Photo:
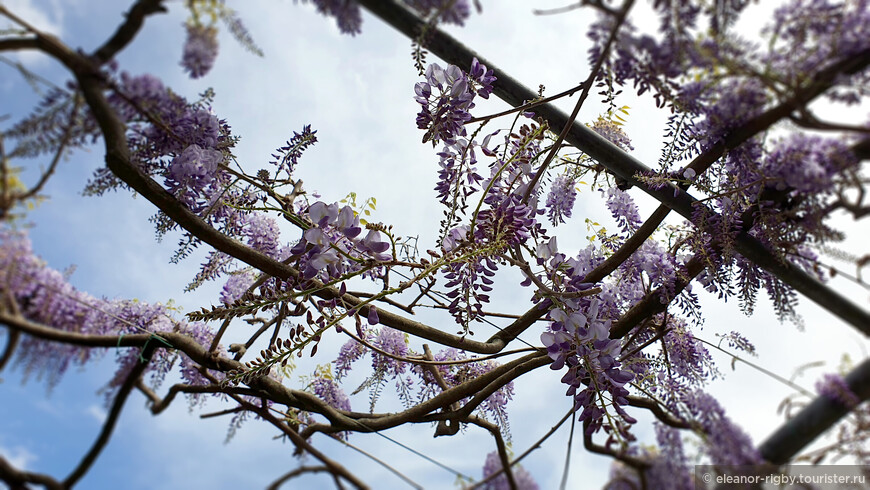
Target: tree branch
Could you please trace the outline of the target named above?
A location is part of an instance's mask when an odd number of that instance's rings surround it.
[[[42,485],[49,490],[68,490],[65,486],[50,476],[38,473],[28,472],[19,470],[13,467],[4,457],[0,456],[0,479],[10,485],[10,490],[29,490],[25,483],[33,483]]]
[[[367,490],[369,487],[360,480],[343,466],[325,455],[310,444],[297,432],[283,423],[272,415],[267,408],[259,407],[250,404],[246,404],[248,410],[256,414],[279,429],[290,438],[294,445],[307,452],[320,461],[328,468],[330,473],[340,476],[361,490]]]
[[[0,52],[5,51],[16,51],[28,49],[39,49],[39,44],[37,38],[9,38],[0,40]]]
[[[162,348],[162,343],[155,343],[156,334],[133,334],[120,336],[106,335],[89,335],[59,330],[34,323],[22,318],[0,312],[0,323],[27,334],[41,339],[88,347],[136,347],[143,348],[149,345]],[[335,424],[346,428],[342,430],[360,430],[360,425],[353,419],[331,407],[311,393],[289,389],[277,381],[264,376],[250,378],[248,385],[253,389],[265,392],[273,401],[314,413],[320,414]],[[161,332],[159,338],[180,351],[202,366],[224,372],[244,370],[244,365],[238,361],[218,356],[214,353],[209,353],[206,348],[187,335],[174,332]]]
[[[472,416],[465,419],[466,421],[489,431],[494,438],[497,446],[497,451],[502,464],[502,468],[510,488],[514,490],[518,489],[511,467],[512,466],[503,437],[498,426],[477,416]]]
[[[101,64],[103,64],[112,59],[115,55],[126,47],[134,38],[141,28],[147,16],[157,13],[164,13],[168,11],[162,4],[164,0],[138,0],[127,14],[125,22],[118,28],[113,36],[102,46],[94,52],[93,58]]]
[[[660,404],[653,400],[638,396],[630,395],[626,397],[630,406],[644,408],[648,410],[661,422],[669,426],[680,429],[690,429],[692,428],[691,424],[676,418],[663,410]]]
[[[317,432],[331,433],[349,430],[360,432],[375,432],[395,427],[407,423],[425,423],[459,417],[464,418],[470,415],[471,411],[494,391],[517,376],[551,362],[545,352],[535,352],[499,366],[486,373],[447,390],[402,412],[387,414],[347,413],[347,418],[354,419],[351,424],[330,420],[331,425],[314,424],[306,428],[301,434],[306,438]],[[444,412],[432,414],[432,412],[445,408],[473,394],[477,394],[468,405],[458,412]],[[487,395],[479,399],[482,393]]]
[[[117,393],[115,399],[98,437],[89,451],[69,476],[64,480],[63,485],[68,488],[73,487],[86,473],[97,458],[109,440],[125,403],[129,395],[136,383],[141,377],[150,362],[156,347],[155,343],[151,343],[143,348],[140,358],[130,371]]]
[[[104,135],[107,166],[118,178],[148,200],[189,233],[218,250],[225,253],[274,277],[285,280],[299,278],[299,273],[295,268],[267,256],[219,232],[189,210],[165,189],[131,164],[125,133],[125,127],[104,97],[100,80],[87,73],[77,73],[85,97]],[[445,332],[384,310],[379,310],[380,323],[395,329],[447,346],[483,354],[495,353],[504,348],[505,342],[498,340],[488,344]],[[340,295],[338,289],[333,287],[323,287],[316,281],[311,281],[317,290],[314,294],[326,300],[337,298],[350,307],[358,307],[361,314],[367,315],[369,307],[361,299],[349,294]]]
[[[575,412],[572,408],[546,433],[519,456],[513,460],[510,464],[512,466],[517,464],[532,452],[540,447],[543,443],[545,441],[557,431],[565,421],[572,416]],[[495,472],[483,480],[477,482],[466,490],[473,490],[479,488],[499,475],[505,470],[503,468]]]
[[[279,490],[284,483],[295,477],[308,473],[326,472],[331,473],[330,469],[324,465],[319,466],[301,466],[283,475],[277,479],[267,487],[267,490]]]

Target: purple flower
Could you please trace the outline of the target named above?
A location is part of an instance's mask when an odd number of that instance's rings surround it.
[[[493,84],[497,79],[494,75],[492,69],[487,69],[486,65],[481,64],[475,56],[472,62],[471,68],[469,72],[469,78],[478,83],[480,86],[476,91],[477,95],[487,100],[493,89]]]
[[[171,129],[175,137],[185,142],[193,143],[205,148],[216,148],[220,134],[220,123],[216,116],[208,110],[204,108],[192,108],[175,116],[171,121]]]
[[[54,329],[88,335],[126,335],[146,331],[158,335],[162,332],[178,332],[189,336],[206,349],[210,346],[214,335],[205,323],[176,321],[167,306],[136,301],[98,299],[71,286],[62,273],[49,267],[33,253],[30,242],[24,234],[0,227],[0,270],[7,271],[0,283],[0,289],[6,292],[8,300],[15,301],[25,319],[49,326]],[[55,384],[71,364],[83,365],[94,358],[100,351],[77,346],[45,341],[34,337],[25,336],[18,346],[16,362],[29,373],[35,373],[39,379],[45,377],[50,385]],[[106,395],[110,399],[130,371],[140,360],[140,349],[117,349],[118,369],[107,387]],[[172,349],[156,349],[148,369],[154,382],[159,383],[174,365],[176,354]],[[185,356],[181,356],[182,377],[188,382],[201,385],[205,382],[196,364]]]
[[[638,208],[629,194],[615,187],[610,187],[607,192],[607,201],[606,205],[611,212],[613,217],[626,234],[632,234],[642,223]]]
[[[379,323],[379,319],[377,309],[374,305],[369,305],[368,310],[367,320],[369,325],[375,325]]]
[[[673,321],[673,327],[665,336],[663,340],[668,353],[670,364],[670,369],[689,384],[698,385],[711,376],[715,376],[717,372],[710,354],[700,341],[695,338],[688,330],[684,321]]]
[[[556,177],[550,189],[546,202],[546,206],[548,209],[548,216],[551,222],[554,226],[560,223],[564,223],[565,218],[570,218],[576,195],[575,184],[573,179],[565,173]]]
[[[727,417],[724,410],[716,399],[710,395],[699,390],[695,390],[684,395],[682,401],[706,435],[706,444],[705,449],[713,464],[722,465],[736,465],[759,464],[762,460],[750,437]]]
[[[644,470],[632,468],[618,461],[614,461],[611,467],[610,480],[605,486],[604,490],[639,490],[643,488],[678,490],[691,490],[695,488],[693,475],[683,450],[683,444],[678,430],[655,423],[655,429],[659,450],[656,454],[649,449],[632,447],[628,449],[629,454],[637,456],[649,464]],[[646,485],[642,485],[639,471],[643,472],[643,479]]]
[[[200,78],[210,71],[218,54],[217,30],[213,27],[208,27],[200,25],[187,25],[187,38],[184,46],[184,50],[181,64],[193,79]]]
[[[189,335],[200,345],[206,348],[210,347],[213,341],[215,334],[206,323],[198,322],[180,323],[177,332]],[[181,360],[180,365],[182,378],[189,384],[194,385],[206,385],[212,382],[201,373],[199,365],[186,356],[181,356]],[[203,394],[189,394],[192,403],[204,401]],[[211,375],[219,379],[223,379],[224,373],[216,371],[209,371]],[[217,350],[217,355],[226,355],[226,352],[221,345]],[[168,351],[165,349],[161,349],[158,355],[167,355]]]
[[[727,340],[728,346],[748,353],[751,355],[757,355],[755,346],[745,337],[737,331],[733,331],[722,335],[716,335],[725,340]]]
[[[815,386],[819,394],[846,407],[851,409],[858,406],[861,402],[860,398],[856,395],[841,376],[837,374],[829,374],[824,375],[822,379],[817,382]]]
[[[834,178],[839,172],[857,165],[858,161],[852,151],[841,141],[814,136],[795,135],[790,138],[779,142],[766,158],[762,166],[762,171],[765,176],[778,181],[778,186],[784,189],[791,188],[803,193],[833,193]]]
[[[591,129],[620,148],[625,151],[634,150],[630,139],[625,133],[622,127],[611,120],[600,116],[596,121],[592,123]]]
[[[540,264],[542,264],[547,260],[555,256],[558,252],[557,237],[553,236],[547,242],[543,242],[539,244],[536,250],[536,256]]]
[[[316,131],[312,131],[310,125],[305,125],[301,133],[294,132],[293,136],[284,146],[277,149],[276,154],[271,155],[275,159],[271,163],[278,166],[279,172],[282,170],[286,172],[288,176],[292,176],[298,163],[298,161],[304,151],[317,142]]]
[[[373,343],[376,347],[397,357],[402,358],[406,357],[410,351],[404,334],[400,331],[384,326],[380,330]],[[376,373],[381,372],[389,374],[395,377],[405,372],[406,367],[406,363],[384,355],[374,352],[372,356],[373,367]],[[373,311],[372,307],[369,312]]]
[[[345,206],[339,212],[335,226],[341,232],[348,238],[352,239],[357,237],[361,232],[359,219],[350,206]]]
[[[149,74],[144,74],[139,76],[133,77],[126,73],[122,73],[121,77],[123,86],[127,95],[137,101],[159,101],[166,96],[167,91],[161,80],[154,76]]]
[[[337,264],[340,260],[340,258],[335,250],[327,249],[327,250],[317,253],[311,256],[308,265],[316,271],[320,271],[328,266]],[[308,275],[306,272],[306,278]]]
[[[250,247],[274,258],[277,257],[280,249],[280,242],[279,238],[280,234],[276,221],[270,216],[260,213],[253,212],[246,215],[243,219],[244,228],[242,232],[248,239],[247,243]]]
[[[321,227],[334,223],[339,214],[338,205],[334,203],[329,205],[323,202],[318,201],[310,206],[309,211],[309,217],[314,224]]]
[[[191,144],[181,154],[173,159],[169,166],[169,176],[177,183],[195,190],[200,190],[213,181],[219,165],[224,160],[221,152],[213,149],[203,148],[196,144]]]
[[[336,377],[340,379],[347,375],[350,371],[354,362],[362,358],[367,353],[367,348],[361,343],[352,338],[342,346],[337,357],[334,362],[336,369]],[[371,331],[363,329],[361,324],[358,333],[363,340],[372,341],[372,336]]]
[[[370,230],[366,236],[360,243],[360,248],[365,251],[370,252],[379,257],[390,248],[390,242],[382,239],[379,231],[375,230]],[[385,259],[378,258],[380,260],[389,260],[389,256]]]
[[[320,398],[329,405],[339,410],[347,411],[351,411],[351,405],[349,399],[338,383],[331,379],[321,377],[317,377],[312,384],[313,392]]]
[[[530,474],[521,466],[512,466],[511,470],[518,490],[538,490],[539,487]],[[492,452],[487,455],[483,469],[483,479],[499,471],[503,468],[501,460],[497,452]],[[506,476],[503,473],[485,483],[481,488],[484,490],[508,490],[511,488]]]
[[[254,282],[254,276],[249,272],[244,272],[242,273],[233,274],[232,273],[223,287],[220,296],[221,301],[226,305],[230,305],[242,297],[247,290]]]
[[[303,234],[304,241],[309,244],[318,246],[322,248],[327,247],[331,243],[328,235],[320,228],[311,228],[304,231]]]
[[[463,225],[458,227],[457,227],[450,230],[445,237],[442,243],[442,248],[446,253],[456,249],[459,245],[461,243],[466,240],[468,232],[468,225]]]
[[[637,422],[621,407],[628,404],[627,396],[630,392],[623,386],[634,378],[634,373],[623,369],[618,359],[621,352],[621,341],[608,339],[611,321],[606,318],[608,306],[598,298],[581,298],[571,302],[571,309],[559,308],[549,311],[550,322],[549,331],[540,336],[552,361],[551,369],[559,370],[567,366],[567,371],[561,381],[569,386],[567,394],[573,396],[575,410],[582,410],[579,419],[591,421],[586,431],[590,434],[604,427],[606,411],[599,404],[599,391],[608,393],[613,401],[612,408],[621,418],[614,427],[608,420],[606,430],[614,429],[627,435],[627,425]]]
[[[353,35],[360,33],[362,20],[359,4],[354,0],[303,0],[304,3],[312,2],[316,7],[318,12],[323,15],[334,17],[341,33]]]
[[[455,143],[459,137],[466,135],[464,124],[472,118],[468,111],[474,107],[473,100],[475,94],[470,89],[467,76],[461,69],[454,65],[449,65],[446,70],[437,64],[430,64],[425,72],[426,81],[415,84],[415,100],[423,106],[416,119],[418,128],[428,130],[423,142],[432,140],[434,144],[442,141],[449,145]],[[432,91],[436,89],[440,93],[436,96]]]
[[[423,17],[427,17],[431,14],[438,14],[438,20],[462,26],[470,14],[470,8],[468,0],[404,0],[406,4],[418,11]]]

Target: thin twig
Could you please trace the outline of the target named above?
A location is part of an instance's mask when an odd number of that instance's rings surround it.
[[[40,192],[49,179],[54,173],[64,153],[65,148],[68,143],[74,129],[76,125],[78,112],[83,102],[78,95],[73,95],[74,100],[72,109],[70,112],[70,119],[65,128],[57,149],[48,169],[42,174],[38,182],[27,192],[15,197],[22,201],[35,196]]]
[[[511,466],[518,464],[523,459],[536,449],[540,448],[543,443],[558,430],[565,421],[575,413],[573,409],[567,412],[553,427],[533,444],[523,453],[511,462]],[[499,475],[503,473],[504,468],[502,468],[481,481],[477,482],[466,490],[473,490],[479,488]]]
[[[319,466],[301,466],[283,475],[277,479],[267,487],[267,490],[279,490],[284,483],[295,477],[308,473],[326,472],[331,473],[328,467],[324,465]]]
[[[505,474],[509,487],[513,490],[518,490],[516,480],[513,474],[512,467],[506,445],[500,431],[498,426],[477,416],[467,417],[466,421],[485,429],[494,437],[503,472]]]
[[[131,369],[124,382],[119,388],[112,406],[104,423],[101,432],[91,448],[78,465],[64,481],[63,485],[68,488],[73,487],[86,473],[97,458],[109,440],[125,403],[131,391],[148,366],[157,346],[156,342],[144,346],[137,363]]]
[[[329,469],[330,473],[340,476],[361,490],[367,490],[369,487],[339,463],[333,460],[315,448],[294,430],[273,416],[268,409],[251,404],[246,402],[242,402],[244,407],[270,423],[281,430],[296,446],[312,455],[315,458],[319,460]]]

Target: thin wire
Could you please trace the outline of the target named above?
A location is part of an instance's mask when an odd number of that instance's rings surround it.
[[[474,480],[469,476],[464,474],[420,452],[378,431],[372,431],[376,434],[424,459],[458,476],[470,480]]]
[[[760,372],[801,393],[812,398],[815,394],[794,382],[744,358],[726,350],[720,346],[704,339],[700,337],[694,337],[699,341],[729,356],[734,360],[739,361]]]
[[[348,447],[373,460],[400,478],[416,489],[424,490],[424,488],[403,474],[393,467],[373,455],[342,439],[337,437],[333,438]]]
[[[567,446],[566,453],[565,465],[560,486],[560,490],[565,490],[567,483],[569,471],[572,448],[573,439],[575,431],[576,421],[577,417],[571,417],[572,422]]]

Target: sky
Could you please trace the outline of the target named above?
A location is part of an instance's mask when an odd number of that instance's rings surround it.
[[[419,237],[421,249],[432,248],[442,211],[434,200],[437,158],[431,146],[422,145],[414,121],[418,106],[413,100],[413,85],[419,80],[410,55],[410,40],[365,13],[362,34],[352,37],[340,34],[332,21],[316,14],[311,6],[287,2],[250,1],[236,6],[265,57],[249,55],[223,31],[220,36],[221,53],[212,72],[203,79],[189,80],[180,68],[185,13],[178,2],[169,3],[170,13],[149,18],[138,38],[119,58],[121,68],[133,74],[152,73],[177,92],[191,99],[210,86],[217,94],[213,107],[243,137],[235,152],[245,169],[265,168],[272,152],[308,123],[317,131],[319,143],[306,153],[297,173],[309,192],[318,192],[326,202],[338,201],[351,192],[379,200],[375,219],[392,225],[399,234]],[[182,292],[204,258],[201,253],[177,265],[169,263],[177,237],[170,236],[158,244],[148,219],[155,211],[147,201],[122,192],[98,198],[80,196],[91,173],[103,164],[102,147],[96,146],[77,153],[63,164],[45,190],[50,198],[28,215],[35,250],[54,268],[76,267],[70,282],[93,295],[176,303],[188,312],[216,302],[221,284],[209,284],[191,294]],[[155,418],[145,409],[144,396],[133,394],[108,446],[79,487],[84,488],[261,488],[297,465],[292,446],[274,438],[275,430],[257,421],[248,421],[229,444],[224,444],[229,420],[221,417],[201,420],[198,415],[221,409],[216,403],[190,411],[183,399]],[[63,479],[92,444],[107,410],[98,392],[114,372],[112,352],[101,361],[69,373],[50,392],[35,378],[23,382],[23,372],[7,369],[0,384],[0,453],[19,466]],[[483,15],[472,15],[465,28],[448,31],[529,87],[545,86],[548,94],[576,85],[587,76],[585,27],[592,15],[582,10],[560,15],[535,16],[528,1],[483,1]],[[827,364],[809,370],[796,381],[809,389],[822,373],[835,371],[844,353],[857,363],[868,355],[866,338],[806,300],[798,309],[807,318],[805,331],[779,322],[764,299],[753,317],[743,317],[736,302],[722,303],[704,295],[706,322],[697,336],[715,342],[715,334],[738,329],[754,342],[760,355],[755,362],[789,379],[800,365],[822,360]],[[112,33],[128,5],[108,0],[6,0],[3,5],[27,20],[57,35],[69,45],[91,51]],[[728,356],[713,352],[724,376],[709,389],[758,443],[783,421],[776,408],[792,390],[738,362],[733,369]],[[570,405],[557,374],[543,368],[515,382],[515,398],[509,407],[514,451],[520,454],[560,419]],[[393,429],[384,434],[466,475],[479,479],[486,454],[495,448],[489,435],[473,428],[453,437],[433,438],[431,426]],[[353,435],[350,442],[394,466],[426,488],[452,488],[457,476],[377,434]],[[626,129],[637,149],[633,154],[649,164],[657,162],[665,114],[655,111],[653,102],[627,95],[617,103],[631,107]],[[566,425],[523,463],[543,488],[557,488],[563,470],[568,433]],[[401,480],[368,459],[322,436],[313,442],[376,488],[409,488]],[[608,213],[592,189],[583,188],[573,220],[559,230],[560,250],[575,250],[586,245],[585,217],[608,224]],[[584,452],[578,438],[571,456],[568,488],[599,488],[606,482],[610,459]],[[0,114],[23,115],[37,99],[13,70],[4,66],[0,84]],[[521,313],[531,304],[515,275],[503,274],[492,309]],[[18,60],[47,78],[61,84],[67,76],[53,61],[27,54]],[[326,340],[315,360],[300,365],[296,374],[310,374],[314,364],[330,362],[344,338]],[[838,280],[833,284],[867,307],[868,292]],[[578,119],[593,121],[602,109],[591,97]],[[450,318],[423,312],[421,320],[453,330]],[[321,475],[298,480],[295,485],[330,486],[329,478]],[[851,233],[853,250],[869,232],[844,221]],[[505,108],[496,100],[478,104],[477,115]],[[642,440],[652,441],[647,419],[641,419],[637,433]],[[634,191],[644,216],[652,212],[652,202]],[[27,161],[24,176],[31,179],[44,162]],[[355,410],[368,406],[364,393],[351,398]],[[562,6],[563,1],[534,2],[537,8]],[[283,241],[297,240],[298,232],[284,228]],[[524,339],[536,343],[539,332],[527,332]],[[493,333],[480,326],[478,336],[484,339]],[[298,387],[298,377],[283,382]]]

